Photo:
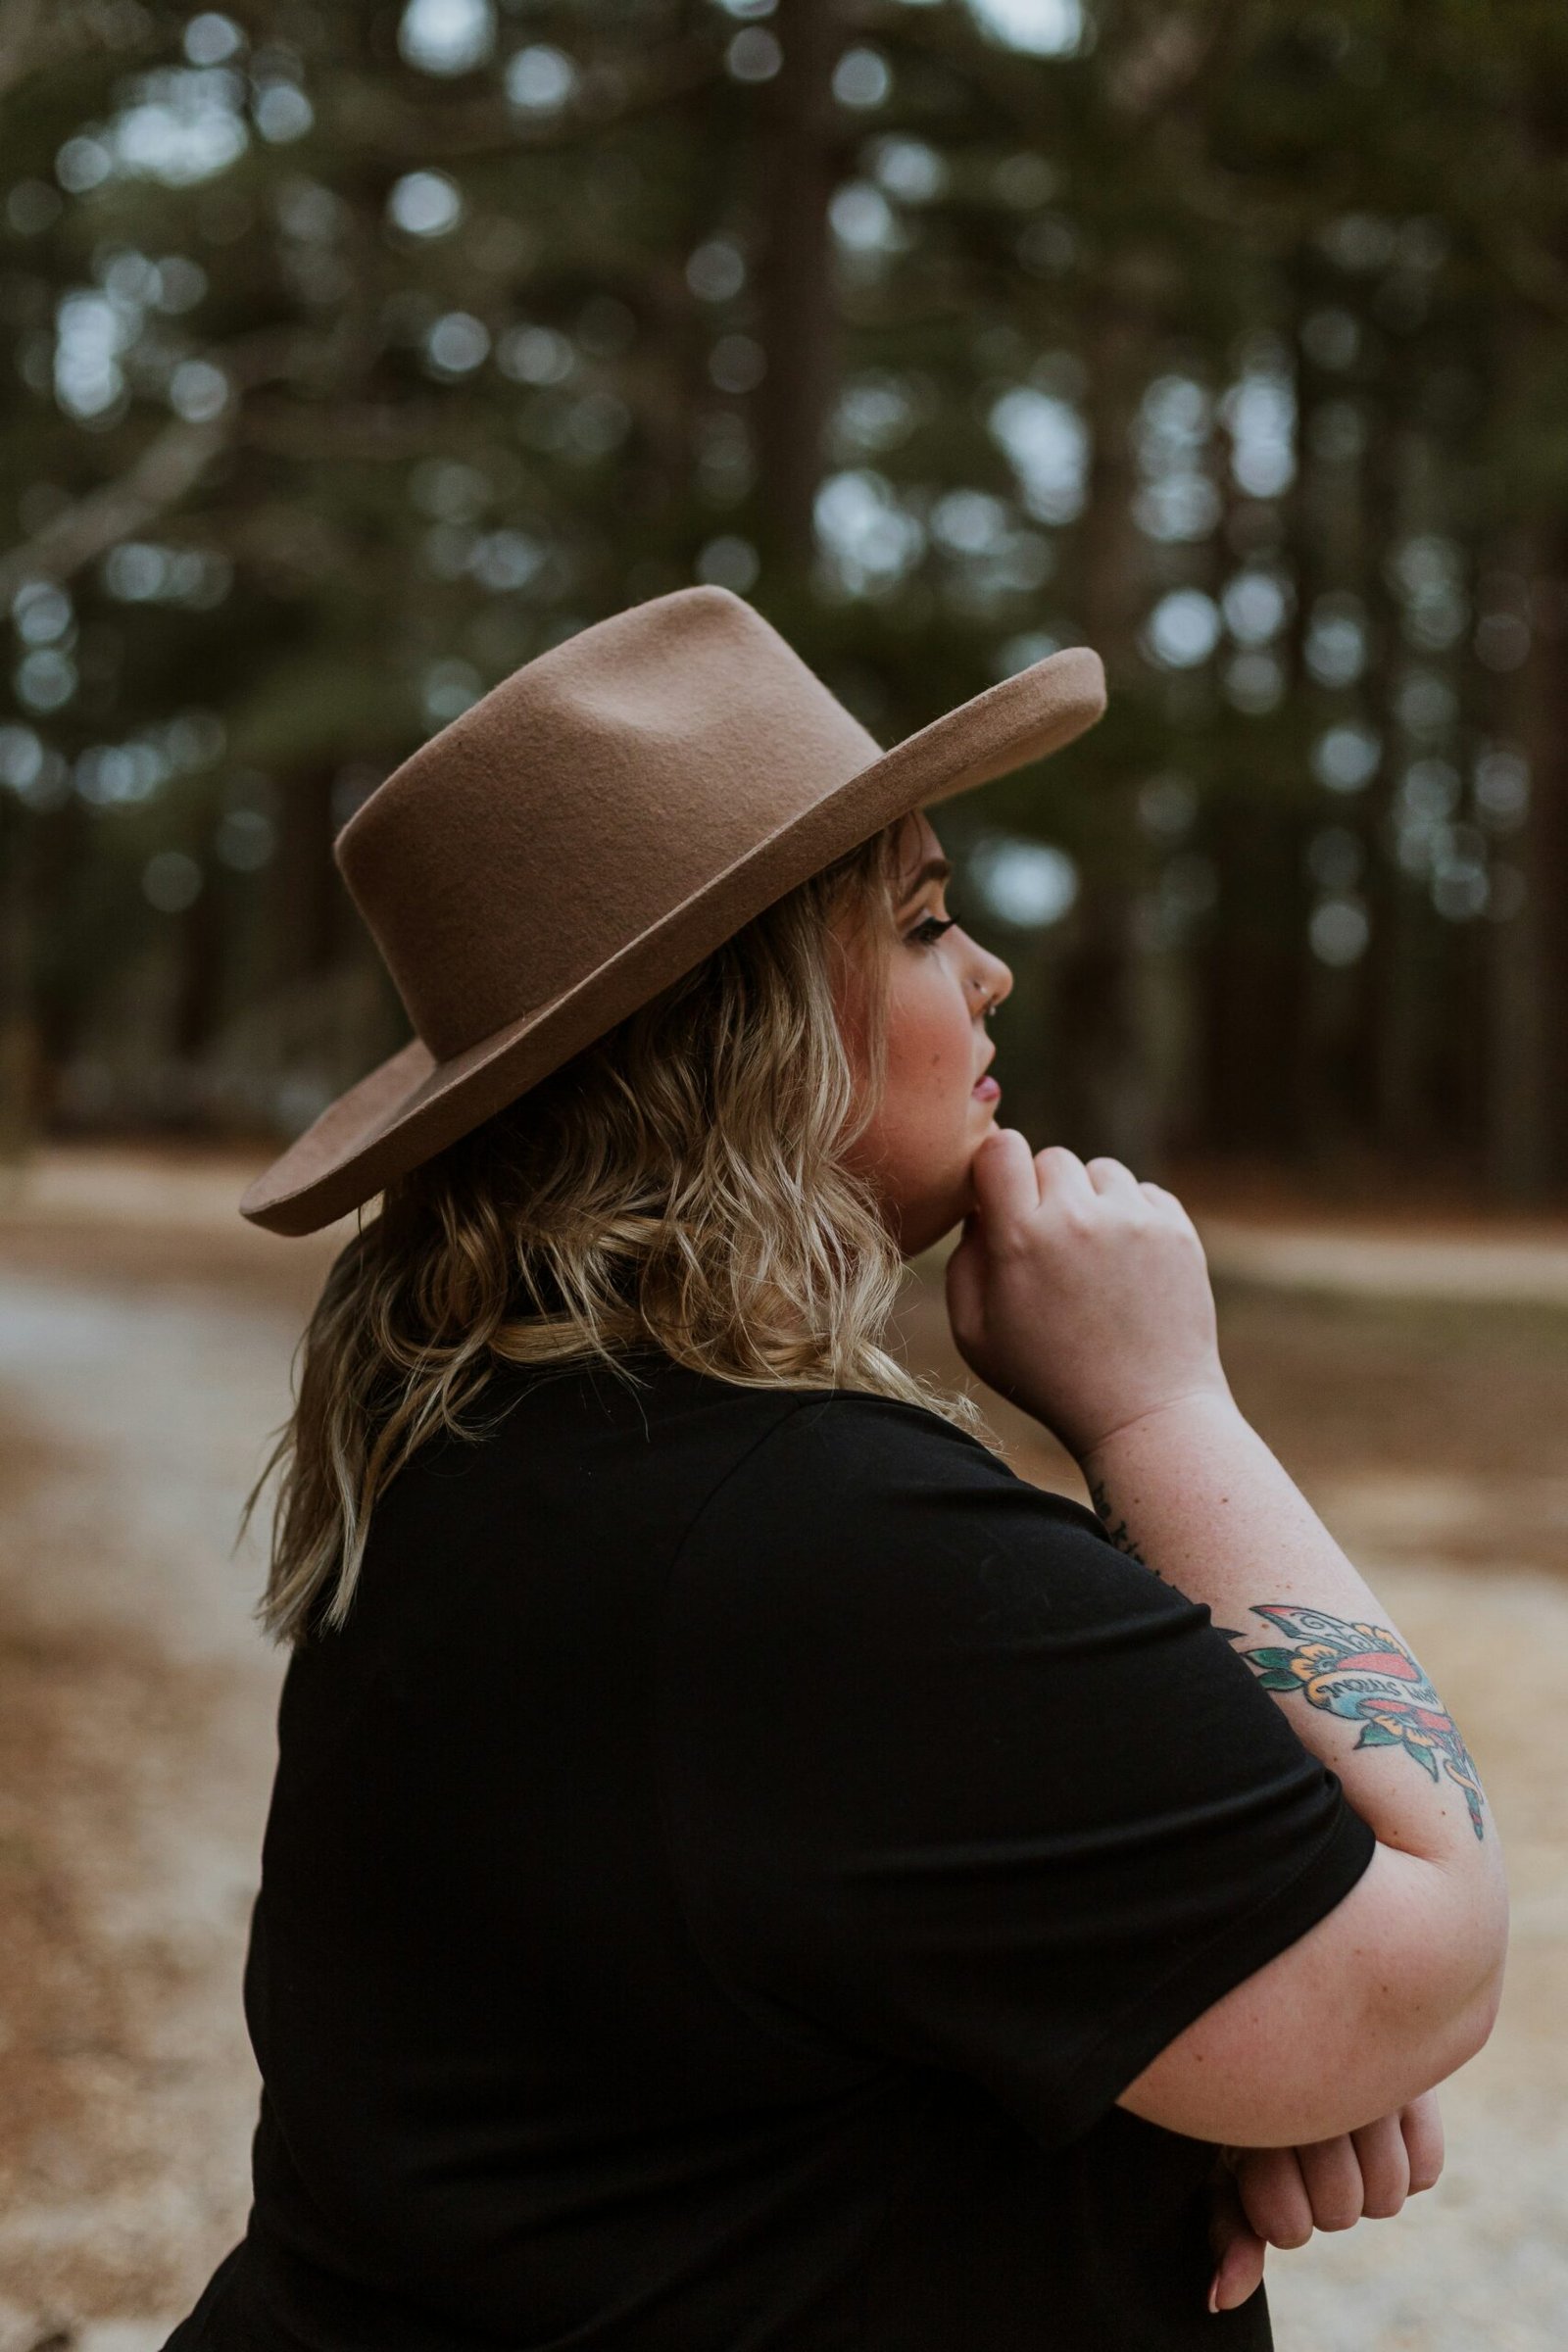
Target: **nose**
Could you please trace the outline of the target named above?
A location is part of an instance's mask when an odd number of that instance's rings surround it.
[[[977,969],[970,974],[970,985],[975,990],[974,1008],[977,1016],[982,1016],[1004,1001],[1010,992],[1014,975],[1003,959],[982,952]]]

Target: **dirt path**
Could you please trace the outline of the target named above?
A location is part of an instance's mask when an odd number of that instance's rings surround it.
[[[239,1502],[286,1402],[289,1354],[327,1250],[276,1244],[224,1222],[225,1180],[163,1184],[154,1168],[117,1218],[87,1185],[52,1214],[33,1200],[0,1224],[0,2352],[149,2352],[242,2227],[255,2082],[239,2007],[239,1972],[269,1779],[279,1660],[250,1625],[260,1547],[229,1557]],[[1568,1982],[1568,1718],[1560,1699],[1568,1643],[1568,1314],[1435,1298],[1419,1308],[1372,1297],[1288,1296],[1245,1285],[1222,1289],[1222,1326],[1237,1394],[1389,1601],[1464,1724],[1506,1836],[1517,1913],[1508,1993],[1494,2041],[1446,2092],[1450,2153],[1444,2182],[1401,2217],[1270,2262],[1280,2352],[1560,2352],[1568,2304],[1568,2047],[1557,2028]],[[956,1376],[928,1267],[906,1323],[915,1358]],[[996,1414],[1021,1469],[1073,1490],[1073,1469],[1029,1425]]]
[[[6,1465],[0,1560],[0,2346],[9,2352],[59,2339],[92,2352],[140,2352],[242,2228],[255,2080],[238,2006],[237,1965],[255,1881],[279,1665],[249,1626],[258,1558],[226,1559],[260,1438],[284,1409],[291,1320],[189,1287],[85,1284],[65,1266],[54,1276],[7,1268],[0,1280],[0,1434]]]

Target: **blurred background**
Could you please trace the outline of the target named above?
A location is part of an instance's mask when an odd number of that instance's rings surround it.
[[[259,0],[202,12],[150,0],[0,0],[0,599],[8,621],[0,737],[0,2352],[149,2352],[240,2230],[254,2091],[237,1997],[281,1665],[249,1624],[261,1554],[232,1544],[238,1506],[287,1403],[291,1348],[341,1233],[282,1244],[237,1219],[242,1183],[408,1029],[330,858],[335,829],[407,753],[522,662],[624,605],[701,579],[751,597],[885,745],[1061,645],[1094,645],[1111,679],[1108,717],[1068,753],[936,811],[960,918],[1012,963],[1017,986],[995,1021],[1008,1123],[1175,1183],[1204,1230],[1236,1393],[1396,1613],[1463,1722],[1504,1827],[1520,1918],[1503,2024],[1451,2089],[1449,2174],[1419,2211],[1272,2262],[1281,2352],[1549,2352],[1568,2305],[1568,2060],[1557,2042],[1568,1915],[1560,1685],[1568,1644],[1568,15],[1534,0]],[[909,1355],[956,1382],[936,1252],[910,1269]],[[1029,1424],[997,1416],[1019,1470],[1073,1492],[1075,1473]]]
[[[1504,1202],[1568,1193],[1568,751],[1561,740],[1568,600],[1568,23],[1542,5],[1014,0],[276,1],[224,15],[113,0],[5,0],[0,16],[4,153],[4,555],[10,704],[0,740],[8,1128],[287,1135],[406,1032],[328,857],[333,830],[397,760],[519,662],[621,605],[702,578],[752,596],[885,743],[1056,646],[1089,642],[1108,663],[1110,716],[1075,753],[946,812],[970,911],[1006,943],[1021,982],[1001,1022],[1012,1104],[1128,1158],[1250,1153],[1344,1187],[1390,1173]]]

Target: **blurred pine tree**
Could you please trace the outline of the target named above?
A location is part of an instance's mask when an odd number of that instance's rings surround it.
[[[10,709],[0,719],[7,1119],[294,1127],[405,1032],[330,862],[332,832],[396,760],[515,664],[622,604],[702,577],[750,594],[885,742],[1059,644],[1096,644],[1112,674],[1111,714],[1073,754],[942,812],[961,868],[954,902],[1020,969],[999,1025],[1015,1119],[1155,1171],[1173,1149],[1284,1155],[1341,1183],[1384,1163],[1544,1200],[1568,1182],[1568,756],[1558,715],[1565,617],[1568,24],[1539,0],[254,0],[196,13],[156,0],[0,0],[0,313],[15,361],[0,392],[0,582],[12,621]]]

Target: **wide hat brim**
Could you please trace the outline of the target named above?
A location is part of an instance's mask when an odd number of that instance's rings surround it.
[[[769,906],[895,819],[996,779],[1062,748],[1094,724],[1106,707],[1102,664],[1089,648],[1072,648],[1047,657],[996,684],[910,735],[773,832],[565,992],[448,1058],[438,1059],[417,1036],[336,1099],[248,1189],[238,1204],[248,1221],[284,1236],[305,1236],[353,1212],[406,1173],[482,1123],[688,971]]]

